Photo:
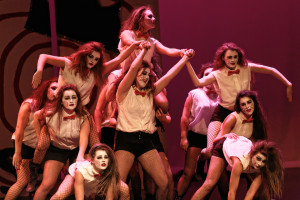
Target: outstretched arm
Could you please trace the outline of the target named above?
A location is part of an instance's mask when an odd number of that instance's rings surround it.
[[[188,50],[184,56],[180,59],[178,63],[173,66],[164,76],[155,83],[155,88],[154,95],[156,95],[162,91],[170,82],[180,71],[183,67],[188,61],[188,60],[194,56],[194,52],[191,48],[190,50]]]
[[[75,179],[74,186],[75,196],[76,200],[84,200],[84,178],[82,174],[77,169],[75,172]]]
[[[157,41],[155,45],[156,48],[159,53],[162,54],[175,57],[178,56],[178,57],[181,56],[181,57],[184,56],[186,49],[180,49],[182,50],[174,48],[169,48],[165,46],[158,41]]]
[[[259,73],[270,74],[277,78],[279,80],[285,85],[286,85],[287,89],[287,97],[290,103],[291,101],[292,103],[292,83],[287,80],[278,70],[272,67],[267,66],[254,63],[249,63],[249,64],[251,71]]]
[[[255,177],[250,186],[250,187],[247,192],[245,198],[245,200],[252,200],[254,197],[260,186],[262,182],[262,178],[261,175],[259,175]]]
[[[21,152],[22,150],[22,144],[24,136],[24,130],[28,122],[31,111],[30,104],[25,102],[25,103],[22,104],[19,110],[19,111],[16,128],[14,135],[15,135],[15,152],[13,156],[13,161],[12,163],[16,170],[19,170],[22,160]]]
[[[103,68],[102,76],[103,76],[111,72],[112,71],[122,62],[136,49],[139,48],[141,41],[135,41],[127,48],[123,51],[115,58],[103,64],[104,70]]]
[[[142,63],[142,62],[147,50],[144,47],[143,49],[139,55],[136,58],[131,65],[130,68],[127,73],[124,77],[122,81],[120,83],[117,91],[117,95],[116,97],[120,103],[126,96],[126,95],[134,81]]]
[[[204,76],[203,78],[199,79],[198,78],[190,62],[187,62],[186,66],[193,83],[195,87],[202,87],[206,85],[212,84],[216,79],[215,78],[212,74],[207,75],[209,76]]]
[[[231,132],[231,131],[234,127],[236,123],[236,117],[232,114],[231,114],[227,117],[226,117],[223,123],[220,131],[216,138],[215,137],[214,143],[215,143],[221,139],[225,137],[225,135]]]
[[[228,199],[229,200],[235,200],[236,198],[236,193],[239,183],[241,172],[242,174],[243,167],[239,158],[235,157],[231,157],[233,164],[231,174],[229,186]]]
[[[193,101],[192,96],[189,94],[185,102],[181,118],[181,124],[180,122],[181,128],[181,134],[180,147],[185,151],[187,151],[189,144],[187,139],[187,135],[189,122],[190,112],[192,107]]]
[[[80,131],[79,146],[79,151],[77,156],[76,161],[84,161],[84,156],[86,149],[88,145],[89,136],[90,132],[90,128],[92,125],[89,121],[87,117],[81,125]]]
[[[49,54],[40,54],[37,64],[37,70],[33,76],[32,83],[33,90],[34,89],[36,89],[41,82],[42,78],[42,74],[45,64],[50,64],[57,67],[63,67],[65,66],[66,58],[64,57],[48,55]]]

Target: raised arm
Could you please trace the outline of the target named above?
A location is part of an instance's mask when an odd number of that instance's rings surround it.
[[[215,143],[221,139],[225,137],[227,136],[225,135],[231,132],[231,131],[234,127],[236,123],[236,117],[232,114],[231,114],[227,117],[226,117],[223,123],[220,131],[214,141],[214,143]]]
[[[194,51],[192,50],[188,50],[186,54],[180,59],[178,63],[175,64],[164,76],[155,83],[155,88],[154,95],[156,95],[162,91],[170,82],[180,71],[183,67],[188,61],[188,60],[194,56]]]
[[[207,76],[202,77],[204,78],[198,79],[198,78],[190,62],[186,62],[188,63],[186,64],[188,72],[195,87],[201,87],[211,84],[216,80],[214,76],[211,73]]]
[[[239,185],[240,176],[242,172],[243,168],[243,167],[239,158],[235,157],[231,157],[233,164],[230,178],[229,189],[228,196],[228,200],[235,200],[236,198],[236,192]]]
[[[185,151],[187,151],[189,144],[187,139],[187,135],[189,122],[190,112],[192,107],[193,101],[192,96],[189,94],[185,102],[181,118],[181,122],[180,124],[181,130],[181,134],[180,147]]]
[[[76,170],[75,173],[75,177],[74,186],[75,196],[76,200],[84,200],[84,178],[80,171]]]
[[[126,96],[126,95],[129,90],[135,79],[142,62],[147,50],[144,47],[141,52],[132,63],[129,70],[120,83],[118,89],[116,98],[117,98],[120,103]]]
[[[122,62],[136,49],[139,48],[141,41],[134,41],[129,47],[125,49],[115,58],[103,64],[104,70],[103,68],[102,76],[103,76],[111,72],[112,71]]]
[[[90,131],[90,127],[92,126],[89,121],[87,117],[81,125],[80,131],[79,146],[79,151],[77,156],[76,161],[84,161],[84,156],[86,149],[88,145],[89,135]]]
[[[245,200],[252,200],[254,197],[260,186],[262,182],[262,178],[260,174],[256,176],[252,182],[249,189],[248,190],[244,199]]]
[[[32,82],[32,86],[35,90],[41,82],[42,78],[42,74],[45,64],[49,64],[58,67],[63,67],[65,66],[66,58],[64,57],[54,56],[46,54],[40,54],[37,64],[37,70],[33,76]]]
[[[290,103],[291,101],[292,103],[292,83],[287,80],[278,70],[272,67],[267,66],[254,63],[249,63],[250,70],[257,73],[270,74],[282,82],[287,88],[286,93],[287,91],[287,97]]]
[[[174,48],[169,48],[165,46],[158,41],[157,41],[155,45],[156,48],[159,53],[162,54],[175,57],[178,56],[178,57],[180,56],[182,57],[185,53],[186,49],[180,49],[182,50]]]
[[[13,156],[13,160],[12,163],[16,170],[19,170],[22,160],[21,152],[22,150],[22,143],[24,136],[24,130],[29,120],[29,118],[31,111],[30,104],[25,102],[25,103],[22,104],[19,110],[16,128],[14,135],[15,135],[15,152]]]

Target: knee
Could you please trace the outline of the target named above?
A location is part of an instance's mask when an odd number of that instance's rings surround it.
[[[161,190],[163,191],[167,191],[169,182],[167,176],[163,176],[165,177],[163,178],[158,182],[160,183],[157,183],[157,187]]]
[[[215,183],[213,181],[209,180],[205,180],[205,181],[202,186],[203,189],[208,192],[212,191],[213,187],[214,189]]]
[[[45,182],[42,181],[42,182],[38,189],[44,192],[45,193],[49,193],[54,186],[55,183]]]
[[[182,175],[184,179],[189,180],[191,180],[195,173],[193,172],[195,171],[189,170],[184,170],[183,175]]]

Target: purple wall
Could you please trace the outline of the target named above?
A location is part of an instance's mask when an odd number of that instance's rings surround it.
[[[282,83],[272,76],[260,74],[255,75],[256,80],[253,90],[258,91],[261,102],[267,116],[270,139],[276,142],[282,151],[286,166],[291,167],[300,166],[299,143],[300,136],[296,131],[296,121],[300,119],[299,90],[299,79],[300,71],[297,60],[300,56],[300,41],[299,37],[300,33],[300,15],[299,10],[300,4],[297,0],[277,1],[240,1],[236,0],[224,1],[200,1],[188,0],[184,1],[174,0],[159,1],[160,27],[161,35],[160,40],[165,46],[180,48],[192,48],[197,52],[191,62],[196,72],[198,72],[201,64],[211,61],[217,48],[225,42],[233,42],[245,50],[247,58],[252,61],[276,68],[293,84],[294,94],[292,103],[288,103],[285,92],[286,88]],[[184,153],[179,147],[180,135],[180,117],[188,91],[194,88],[186,70],[185,68],[168,87],[168,97],[170,104],[170,112],[172,116],[172,122],[167,129],[169,159],[174,171],[183,167]],[[162,56],[162,64],[165,72],[179,59]]]

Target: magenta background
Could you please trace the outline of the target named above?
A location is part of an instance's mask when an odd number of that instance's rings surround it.
[[[169,0],[159,1],[160,27],[160,41],[168,47],[185,48],[192,48],[196,51],[196,55],[191,61],[195,71],[199,72],[200,64],[211,61],[217,48],[225,42],[233,42],[245,50],[247,58],[254,62],[274,67],[280,71],[293,85],[293,102],[289,103],[286,97],[286,87],[274,77],[262,74],[255,74],[256,81],[253,90],[259,91],[259,96],[268,120],[270,139],[276,142],[281,149],[287,167],[300,167],[299,142],[300,136],[296,130],[299,119],[299,77],[300,73],[299,64],[300,50],[299,52],[300,41],[299,37],[300,33],[300,4],[298,0],[276,1],[262,1],[258,0],[246,1],[235,0],[221,1]],[[173,167],[173,172],[183,167],[184,153],[179,147],[180,137],[180,119],[183,107],[188,91],[194,88],[186,70],[186,68],[168,85],[168,97],[170,104],[170,113],[172,117],[172,122],[167,129],[168,151],[170,163]],[[162,56],[162,63],[165,73],[179,59]]]

